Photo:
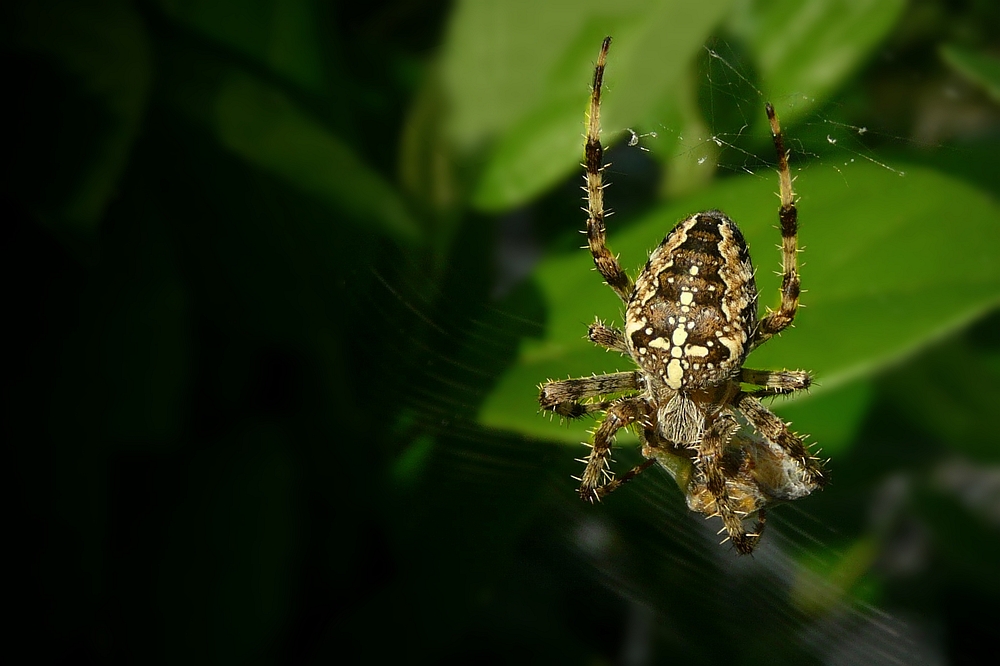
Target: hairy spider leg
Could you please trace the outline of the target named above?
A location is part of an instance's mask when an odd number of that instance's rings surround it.
[[[588,338],[591,342],[608,350],[614,351],[627,356],[629,353],[624,335],[622,331],[613,327],[609,327],[599,320],[591,324],[588,330]]]
[[[615,435],[620,430],[644,418],[648,418],[648,405],[642,398],[632,397],[617,400],[608,408],[604,418],[594,433],[594,442],[590,453],[586,460],[586,467],[580,479],[581,484],[578,490],[581,499],[591,502],[598,501],[624,484],[652,465],[656,460],[649,459],[638,465],[618,479],[610,470],[610,457]]]
[[[640,389],[641,372],[629,371],[572,379],[549,381],[540,387],[539,402],[543,410],[550,411],[567,418],[578,418],[594,412],[607,410],[612,402],[583,403],[579,400],[593,397]]]
[[[777,155],[781,205],[779,211],[780,228],[782,239],[782,269],[781,302],[778,310],[767,314],[759,323],[751,345],[751,349],[758,347],[774,335],[788,327],[793,321],[797,310],[800,291],[800,282],[797,263],[797,210],[790,172],[788,165],[788,152],[785,147],[779,121],[772,105],[767,102],[766,111],[771,129],[773,141]]]
[[[774,395],[787,394],[795,391],[808,389],[813,381],[810,372],[799,370],[784,370],[776,371],[742,368],[740,372],[740,382],[764,387],[768,395]],[[759,396],[760,392],[753,393]]]
[[[597,499],[599,500],[616,490],[656,463],[656,459],[648,459],[637,465],[621,476],[613,478],[612,480],[594,489]],[[584,497],[585,500],[594,501],[588,497]]]
[[[758,542],[764,524],[759,521],[759,527],[754,534],[748,534],[743,525],[743,517],[736,510],[726,488],[726,476],[722,467],[722,460],[726,445],[739,428],[739,424],[731,414],[722,413],[705,430],[700,448],[702,453],[695,459],[706,485],[714,500],[717,514],[721,517],[726,531],[740,554],[750,554]]]
[[[747,420],[749,424],[767,440],[776,444],[790,456],[809,478],[808,480],[820,487],[824,486],[828,480],[818,460],[809,453],[801,439],[789,430],[788,425],[775,414],[766,408],[756,397],[760,392],[753,394],[742,392],[735,398],[735,405]]]
[[[606,244],[605,213],[603,199],[603,191],[605,186],[602,181],[603,161],[603,149],[600,140],[600,100],[607,54],[611,41],[611,37],[605,37],[594,72],[591,99],[586,128],[586,138],[584,158],[588,218],[587,227],[588,244],[596,267],[606,282],[624,302],[629,302],[634,286],[632,279],[622,270],[617,258],[609,249]]]

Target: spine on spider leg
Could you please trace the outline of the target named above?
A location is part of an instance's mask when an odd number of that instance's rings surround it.
[[[627,301],[630,295],[632,284],[606,245],[606,236],[602,173],[604,167],[603,160],[603,149],[600,139],[600,106],[604,72],[611,38],[607,36],[603,42],[593,76],[591,98],[587,119],[584,164],[586,171],[586,181],[588,222],[587,226],[588,244],[598,271],[622,299]]]
[[[611,37],[605,37],[593,75],[591,99],[587,121],[585,151],[584,155],[588,198],[588,235],[592,237],[598,234],[603,235],[604,231],[603,210],[603,186],[602,182],[603,156],[603,148],[600,141],[600,100],[607,54],[610,45]]]
[[[783,296],[782,309],[794,310],[800,291],[799,277],[797,271],[797,239],[798,225],[794,191],[788,163],[789,153],[785,146],[779,120],[772,105],[768,101],[766,111],[778,160],[781,206],[779,213],[782,240],[783,266],[782,292]]]
[[[796,231],[796,218],[794,204],[794,193],[788,165],[788,152],[785,146],[779,120],[772,105],[768,102],[766,106],[766,110],[778,159],[778,167],[780,182],[782,235],[794,235]],[[787,216],[786,211],[791,211]]]

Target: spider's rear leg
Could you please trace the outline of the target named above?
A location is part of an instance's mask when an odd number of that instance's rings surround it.
[[[648,459],[619,478],[610,471],[610,456],[614,438],[619,430],[648,416],[648,406],[644,399],[634,397],[619,399],[609,407],[604,419],[594,432],[594,440],[591,451],[586,460],[586,467],[580,479],[581,483],[578,491],[582,500],[592,502],[598,501],[624,484],[655,463],[654,459]]]
[[[591,324],[588,330],[588,339],[595,344],[609,350],[628,355],[629,353],[624,335],[620,330],[607,326],[599,320]]]
[[[608,409],[611,402],[583,403],[579,400],[605,395],[639,389],[641,374],[635,370],[588,377],[547,382],[540,387],[539,402],[543,410],[553,412],[567,418],[577,418],[594,412]]]
[[[743,525],[743,516],[736,510],[733,499],[729,496],[726,486],[726,477],[723,467],[723,459],[726,445],[739,428],[739,424],[731,414],[721,414],[705,430],[696,460],[701,474],[704,476],[706,487],[715,501],[716,512],[720,517],[739,554],[748,554],[753,551],[760,537],[765,519],[758,513],[758,521],[753,534],[748,534]]]
[[[797,260],[797,210],[788,163],[788,152],[785,147],[779,121],[773,108],[769,102],[766,109],[771,128],[773,141],[777,154],[781,205],[779,211],[780,228],[782,239],[782,268],[781,302],[778,310],[767,314],[759,323],[750,347],[755,348],[790,325],[797,312],[800,289]]]
[[[623,475],[615,478],[593,490],[594,495],[588,495],[584,495],[582,485],[580,490],[581,498],[587,501],[594,502],[594,496],[599,500],[616,490],[656,463],[656,459],[648,459],[641,463],[635,466]]]
[[[753,395],[741,391],[735,401],[735,406],[740,410],[751,426],[767,440],[776,444],[792,458],[803,472],[807,482],[820,487],[824,486],[828,480],[820,461],[810,454],[800,438],[790,431],[787,425],[775,414],[769,410]]]
[[[812,376],[809,372],[800,370],[782,370],[778,371],[762,370],[754,370],[742,367],[740,374],[740,382],[764,387],[765,391],[756,394],[776,395],[787,394],[795,391],[808,389],[812,383]]]

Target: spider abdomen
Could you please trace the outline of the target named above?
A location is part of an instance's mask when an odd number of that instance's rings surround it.
[[[707,211],[692,216],[678,223],[653,252],[638,278],[626,309],[625,338],[631,354],[642,369],[673,390],[696,390],[720,385],[737,375],[747,354],[757,319],[757,294],[748,247],[736,224],[720,211]]]

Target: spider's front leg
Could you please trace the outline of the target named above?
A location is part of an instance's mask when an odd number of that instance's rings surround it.
[[[582,403],[582,399],[639,389],[641,374],[636,371],[630,371],[573,379],[550,381],[540,386],[539,403],[543,410],[553,412],[565,418],[578,418],[594,412],[607,410],[612,403],[608,401],[592,403]]]
[[[739,424],[731,414],[726,413],[719,416],[705,429],[696,460],[700,473],[704,476],[706,487],[714,499],[716,512],[722,519],[725,529],[740,554],[751,554],[759,540],[764,523],[764,516],[760,514],[754,534],[748,534],[743,525],[744,516],[737,511],[726,487],[726,476],[723,469],[723,457],[726,445],[739,428]]]
[[[582,500],[594,503],[623,485],[656,462],[651,458],[636,466],[617,479],[610,470],[610,455],[615,435],[621,429],[648,417],[648,406],[644,399],[634,397],[620,399],[609,406],[604,419],[594,433],[594,440],[590,455],[585,459],[586,467],[583,474],[580,478],[581,484],[578,491]]]
[[[602,173],[605,166],[603,162],[603,149],[600,139],[600,105],[604,71],[611,38],[607,37],[604,41],[596,64],[593,78],[591,100],[588,117],[584,158],[588,218],[587,227],[588,244],[596,267],[607,283],[626,304],[631,296],[634,285],[631,279],[622,269],[616,257],[606,245],[605,213],[603,198],[604,187]]]
[[[777,153],[781,204],[779,211],[780,228],[782,239],[782,268],[781,302],[778,311],[769,313],[760,321],[751,344],[751,348],[756,348],[774,335],[791,325],[797,312],[800,289],[797,261],[797,210],[788,163],[788,152],[785,147],[779,121],[773,108],[769,102],[765,107],[771,128],[773,141]]]

